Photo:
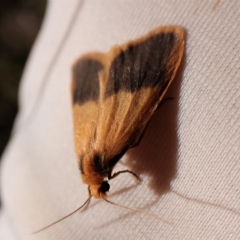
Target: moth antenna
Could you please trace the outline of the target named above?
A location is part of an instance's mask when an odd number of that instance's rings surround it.
[[[121,204],[119,204],[112,202],[104,197],[103,195],[102,197],[106,202],[111,204],[115,206],[116,206],[130,210],[135,211],[141,213],[142,213],[151,217],[159,220],[167,224],[172,225],[173,225],[173,223],[157,216],[157,215],[152,214],[144,211],[140,209],[136,208],[129,207]]]
[[[85,203],[69,214],[58,220],[38,230],[32,233],[33,234],[39,233],[40,232],[56,224],[72,215],[81,209],[85,206],[90,202],[92,196],[88,196],[90,197],[85,201]]]

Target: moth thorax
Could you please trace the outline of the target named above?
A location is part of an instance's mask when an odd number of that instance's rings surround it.
[[[96,198],[102,198],[103,195],[106,195],[106,192],[108,192],[110,188],[110,186],[108,182],[107,181],[103,181],[100,185],[91,185],[89,186],[90,190],[92,196]]]

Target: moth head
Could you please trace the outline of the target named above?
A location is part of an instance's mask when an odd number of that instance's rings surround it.
[[[103,196],[106,196],[106,192],[108,192],[110,188],[110,186],[108,182],[109,181],[102,181],[101,184],[93,185],[89,185],[89,187],[90,195],[96,198],[103,198]]]

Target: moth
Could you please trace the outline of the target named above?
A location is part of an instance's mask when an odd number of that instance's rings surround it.
[[[108,181],[123,173],[128,172],[138,177],[136,174],[128,170],[113,173],[113,168],[125,153],[131,148],[138,146],[148,123],[163,98],[163,97],[174,78],[179,67],[184,51],[184,31],[181,27],[175,26],[160,27],[137,39],[124,44],[112,47],[109,52],[105,54],[96,52],[86,54],[79,58],[74,64],[72,70],[72,81],[71,88],[73,115],[75,147],[80,171],[83,183],[88,184],[89,198],[82,206],[63,218],[45,228],[49,227],[71,215],[87,204],[92,197],[104,199],[105,201],[113,203],[106,199],[106,194],[109,190],[110,186]]]
[[[74,130],[75,146],[79,168],[81,172],[82,181],[89,186],[89,190],[90,196],[97,198],[104,198],[110,186],[106,178],[109,180],[124,172],[133,173],[129,170],[113,173],[114,166],[129,149],[138,146],[145,128],[155,111],[172,81],[180,64],[182,58],[184,47],[184,32],[182,28],[174,26],[169,26],[165,27],[160,27],[140,38],[122,45],[111,48],[107,54],[97,53],[86,54],[76,61],[73,67],[72,96]]]

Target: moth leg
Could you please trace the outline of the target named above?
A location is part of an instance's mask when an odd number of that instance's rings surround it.
[[[90,185],[88,185],[88,193],[89,197],[93,195],[91,195]]]
[[[92,197],[91,191],[90,190],[90,186],[88,186],[88,194],[89,198]],[[88,208],[90,201],[88,201],[85,206],[85,209]]]
[[[145,129],[144,130],[141,134],[136,142],[129,147],[132,148],[138,147],[146,131],[147,127],[148,124],[147,124]]]
[[[136,177],[138,181],[141,181],[140,177],[135,173],[129,170],[124,170],[116,172],[115,172],[112,176],[110,171],[108,175],[108,177],[109,181],[110,180],[116,177],[120,174],[125,173],[130,173],[135,177]]]
[[[173,97],[169,97],[164,99],[163,99],[158,106],[159,107],[164,103],[167,101],[175,99]],[[158,108],[157,107],[157,109],[158,109]]]

